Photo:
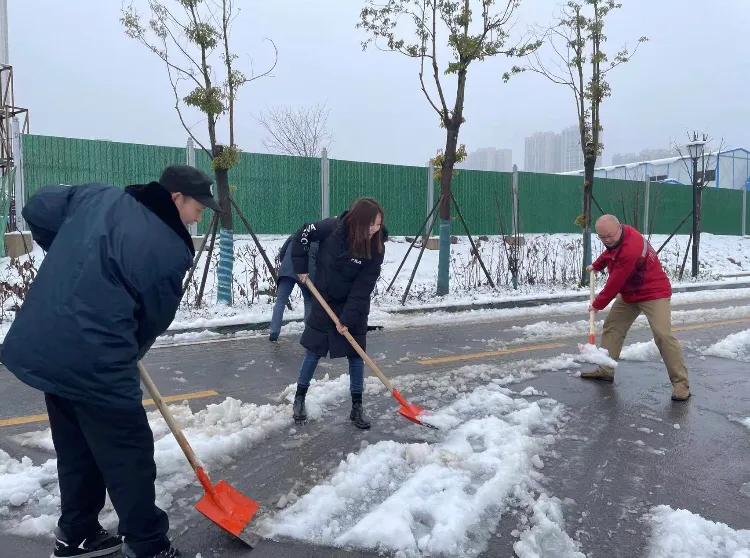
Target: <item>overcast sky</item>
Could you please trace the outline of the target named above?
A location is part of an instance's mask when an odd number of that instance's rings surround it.
[[[235,25],[233,41],[247,73],[251,59],[257,72],[272,60],[272,51],[263,37],[271,37],[279,49],[278,64],[271,77],[253,82],[241,91],[237,119],[237,142],[246,151],[263,151],[263,132],[254,118],[267,107],[282,105],[297,107],[325,102],[330,109],[329,127],[334,139],[330,156],[342,159],[422,165],[444,143],[444,134],[419,87],[416,62],[396,54],[360,48],[365,32],[355,28],[363,2],[355,0],[235,0],[243,10]],[[631,62],[610,73],[613,94],[602,107],[606,164],[612,154],[684,143],[687,129],[703,130],[732,147],[750,147],[750,40],[750,2],[746,0],[622,0],[623,7],[611,17],[608,30],[610,52],[646,34],[650,39]],[[31,133],[165,145],[184,145],[186,137],[173,108],[173,95],[161,61],[124,35],[119,20],[122,4],[117,0],[8,0],[10,63],[14,66],[16,103],[30,109]],[[513,62],[497,56],[473,66],[469,72],[464,124],[459,137],[470,152],[479,147],[512,147],[514,161],[522,168],[524,137],[538,131],[558,131],[575,123],[575,108],[569,91],[532,74],[522,74],[505,85],[500,77]],[[557,0],[525,0],[514,29],[518,35],[530,26],[549,24],[560,9]],[[196,133],[205,138],[205,125],[195,116],[189,121]]]

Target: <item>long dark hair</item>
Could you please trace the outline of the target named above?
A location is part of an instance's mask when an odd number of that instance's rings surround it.
[[[378,202],[372,198],[360,198],[354,202],[343,219],[343,223],[346,228],[349,252],[353,257],[370,259],[374,250],[381,255],[384,251],[383,222],[379,231],[370,240],[369,233],[369,228],[375,221],[379,214],[384,223],[384,211]]]

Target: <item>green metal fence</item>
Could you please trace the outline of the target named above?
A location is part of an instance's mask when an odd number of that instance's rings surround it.
[[[283,234],[295,230],[303,223],[319,219],[321,214],[320,179],[320,159],[249,153],[242,153],[239,164],[229,171],[229,182],[232,195],[255,231],[260,233]],[[209,158],[204,152],[196,152],[196,164],[211,176],[213,174]],[[233,223],[234,231],[238,233],[246,232],[244,225],[235,211]],[[199,228],[200,232],[205,232],[210,216],[207,211]]]
[[[649,219],[649,231],[656,234],[670,234],[674,229],[692,209],[692,190],[688,186],[671,185],[654,185],[650,188]],[[690,230],[690,218],[685,223],[677,232],[681,234],[688,234]]]
[[[23,137],[25,185],[27,198],[45,184],[103,182],[119,186],[155,180],[167,165],[186,162],[186,148],[154,146],[32,135]],[[242,153],[240,163],[230,171],[229,182],[238,204],[257,233],[287,234],[297,229],[301,223],[321,218],[321,159],[250,153]],[[427,169],[423,167],[367,163],[330,159],[328,163],[330,213],[335,215],[347,208],[354,199],[363,196],[376,197],[384,207],[390,233],[396,235],[415,235],[428,211]],[[519,229],[525,233],[580,232],[575,220],[582,212],[582,177],[518,172]],[[513,173],[458,170],[453,181],[454,194],[472,234],[510,233]],[[646,216],[646,184],[642,182],[596,178],[593,194],[601,209],[642,230]],[[648,230],[658,234],[670,234],[692,208],[692,190],[688,185],[650,184],[648,198]],[[742,230],[742,191],[710,188],[703,192],[703,231],[716,234],[740,235]],[[197,165],[211,174],[209,157],[200,150],[196,150]],[[452,234],[465,234],[454,212]],[[235,217],[235,232],[244,233],[244,225]],[[688,218],[678,233],[689,233],[691,222]],[[439,185],[436,180],[433,184],[434,200],[439,198]],[[750,231],[750,205],[749,201],[747,224]],[[598,216],[599,208],[594,204],[594,217]],[[203,222],[199,230],[204,232],[207,222]]]
[[[52,184],[80,184],[99,182],[122,187],[126,185],[147,182],[158,178],[162,170],[170,164],[184,163],[186,159],[184,148],[143,145],[94,140],[76,139],[34,135],[23,135],[24,177],[27,197],[32,195],[42,186]]]
[[[462,215],[472,235],[477,234],[512,234],[512,173],[506,173],[465,170],[458,170],[453,179],[451,188]],[[465,235],[464,226],[459,222],[455,210],[453,210],[452,234],[459,235]],[[439,194],[439,187],[435,197],[437,201]]]
[[[593,214],[596,218],[602,211],[616,215],[622,222],[641,229],[643,224],[645,205],[646,182],[627,181],[602,178],[596,178],[594,185],[594,207]],[[582,196],[579,202],[578,214],[582,213]],[[582,177],[577,177],[580,182]]]
[[[737,190],[714,188],[708,188],[703,191],[702,198],[702,231],[720,235],[741,235],[742,203],[742,190]]]
[[[580,228],[575,225],[575,218],[582,213],[582,180],[578,177],[519,172],[519,218],[521,231],[531,233],[566,232],[579,232]]]
[[[338,160],[329,160],[330,192],[330,207],[332,216],[338,214],[349,207],[354,200],[360,197],[373,197],[379,201],[385,211],[387,227],[391,235],[400,235],[415,234],[426,216],[427,194],[427,168],[420,167],[366,163]]]

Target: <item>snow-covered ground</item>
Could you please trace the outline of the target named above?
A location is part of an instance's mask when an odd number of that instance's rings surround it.
[[[588,302],[565,302],[528,307],[499,309],[479,309],[460,311],[437,310],[427,313],[416,313],[404,314],[396,312],[392,308],[372,307],[369,321],[370,325],[386,325],[389,330],[411,327],[428,326],[438,322],[450,323],[495,321],[504,319],[561,316],[570,315],[587,316]],[[521,337],[527,340],[537,340],[568,335],[588,335],[588,320],[577,320],[573,322],[542,321],[515,328]],[[750,296],[750,288],[676,293],[672,297],[672,307],[688,304],[724,302]],[[685,324],[708,319],[726,319],[730,315],[738,319],[750,315],[750,309],[743,307],[714,309],[707,314],[703,311],[672,311],[675,325]],[[176,344],[225,338],[227,337],[206,330],[180,333],[178,329],[165,335],[158,342],[164,344]],[[215,327],[220,325],[243,324],[247,315],[240,314],[227,318],[203,318],[187,322],[175,322],[172,326],[186,329]],[[301,333],[303,325],[300,321],[290,323],[282,328],[282,334]],[[261,337],[267,333],[254,330],[244,330],[232,334],[237,337]],[[633,325],[637,328],[647,327],[646,319],[642,317]],[[597,327],[601,331],[602,320],[598,320]],[[295,316],[290,311],[284,317]]]
[[[451,402],[428,416],[431,423],[441,426],[437,432],[414,427],[413,442],[382,441],[371,445],[363,442],[360,450],[346,455],[331,475],[299,496],[293,491],[280,499],[275,508],[260,519],[256,527],[265,536],[293,538],[312,543],[396,552],[398,556],[474,556],[483,551],[501,516],[511,514],[518,519],[516,554],[521,557],[549,556],[579,558],[578,544],[566,531],[563,502],[542,490],[544,464],[564,419],[564,407],[531,387],[516,393],[507,386],[535,377],[532,370],[544,368],[544,359],[511,364],[466,366],[434,376],[405,376],[398,379],[403,390],[422,394],[414,402],[424,399]],[[170,406],[196,451],[210,470],[229,466],[236,458],[274,434],[296,439],[298,433],[289,425],[294,384],[279,394],[279,403],[263,405],[246,404],[232,398],[193,412],[186,403]],[[59,513],[60,497],[56,479],[56,461],[52,458],[36,464],[26,457],[16,460],[0,449],[0,527],[4,531],[27,537],[50,536]],[[155,436],[155,456],[158,468],[156,486],[157,502],[161,507],[190,506],[176,494],[193,483],[193,474],[157,410],[147,414]],[[333,380],[325,377],[313,384],[308,395],[308,413],[313,424],[348,398],[348,379],[345,375]],[[51,432],[46,429],[17,436],[15,442],[52,453]],[[101,523],[114,528],[117,518],[108,502]],[[367,392],[386,394],[375,378],[368,378]],[[404,420],[391,413],[377,420]]]
[[[565,423],[566,408],[533,387],[514,392],[512,385],[549,370],[576,370],[582,363],[603,362],[604,354],[582,345],[580,352],[539,359],[465,366],[429,375],[400,376],[397,383],[404,394],[415,394],[413,402],[435,409],[428,420],[441,428],[437,433],[408,425],[414,432],[408,443],[389,440],[363,446],[345,456],[330,475],[300,491],[294,488],[260,519],[258,527],[265,536],[292,538],[311,543],[394,552],[399,556],[475,556],[484,551],[500,517],[516,519],[514,550],[519,557],[583,557],[575,532],[566,526],[565,502],[544,490],[545,461],[560,458],[553,449]],[[295,388],[293,383],[281,392],[276,403],[261,405],[245,403],[231,397],[201,409],[193,409],[186,403],[170,406],[198,454],[211,471],[229,468],[242,454],[276,436],[304,443],[290,423],[290,404]],[[54,457],[35,463],[27,457],[15,459],[0,448],[0,530],[24,536],[50,536],[61,506]],[[661,505],[645,519],[652,527],[650,558],[718,557],[747,558],[748,533]],[[178,494],[194,484],[193,473],[157,411],[147,414],[156,438],[155,455],[158,468],[157,503],[172,509],[192,505]],[[323,378],[313,384],[308,395],[308,411],[312,423],[323,419],[348,400],[348,377]],[[53,455],[49,429],[16,436],[15,442]],[[634,343],[623,350],[625,358],[652,360],[660,358],[650,343]],[[703,321],[717,309],[691,310],[680,319]],[[374,378],[367,378],[367,392],[385,396],[384,387]],[[737,347],[736,334],[702,351],[708,354],[717,346]],[[117,518],[109,504],[102,519],[105,526],[114,526]],[[376,418],[383,426],[402,419],[390,411]],[[521,333],[536,338],[545,327],[538,325]],[[685,299],[705,300],[709,293],[685,293]],[[741,360],[743,353],[733,348],[722,356]],[[734,417],[735,421],[750,431],[750,417]]]
[[[733,334],[709,347],[704,352],[704,354],[726,358],[746,362],[750,362],[750,330],[745,330],[740,332]]]
[[[544,467],[540,454],[551,442],[562,409],[552,401],[528,401],[492,381],[458,398],[446,408],[430,416],[430,421],[441,426],[441,436],[433,442],[403,443],[383,441],[348,456],[329,479],[318,485],[294,504],[269,520],[264,527],[269,534],[336,546],[374,549],[389,552],[400,552],[402,556],[474,556],[483,550],[497,520],[508,508],[508,501],[528,493],[534,488],[537,469]]]
[[[567,529],[564,513],[567,503],[544,491],[544,461],[555,458],[554,447],[567,413],[561,404],[533,388],[513,392],[512,384],[549,370],[576,370],[584,363],[617,365],[595,347],[583,345],[578,352],[505,364],[465,366],[433,375],[398,377],[398,385],[406,393],[420,394],[413,401],[426,406],[443,405],[428,418],[442,429],[438,432],[416,429],[409,443],[389,440],[367,445],[345,456],[329,476],[298,494],[293,490],[260,519],[261,532],[268,536],[293,538],[312,543],[394,552],[399,556],[475,556],[484,551],[500,517],[516,517],[514,552],[521,558],[544,557],[579,558],[583,556],[574,531]],[[295,385],[289,385],[274,404],[256,405],[230,398],[202,409],[193,409],[186,403],[171,406],[196,451],[211,471],[222,469],[271,436],[299,438],[289,419]],[[539,321],[513,328],[519,340],[534,341],[587,333],[586,301],[526,308],[409,315],[391,313],[397,297],[382,294],[385,279],[390,279],[408,245],[402,241],[390,243],[386,269],[376,297],[371,322],[387,322],[390,328],[430,325],[437,320],[470,321],[539,317]],[[27,457],[16,459],[0,448],[0,530],[24,536],[48,536],[54,528],[60,505],[55,458],[35,463]],[[687,512],[659,505],[645,520],[652,530],[649,558],[750,557],[750,534]],[[189,506],[177,494],[194,484],[193,473],[157,410],[148,414],[156,441],[155,454],[158,468],[157,503],[162,507]],[[750,288],[730,291],[679,293],[673,297],[675,325],[750,317],[750,307],[679,309],[680,304],[727,301],[750,295]],[[271,307],[265,294],[251,306],[183,308],[176,324],[185,328],[268,319]],[[308,395],[308,413],[312,422],[323,419],[348,399],[348,377],[323,378],[314,383]],[[735,334],[700,350],[702,354],[750,362],[750,329]],[[436,304],[515,297],[511,290],[496,296],[485,288],[455,287],[455,293]],[[730,257],[750,268],[739,246],[750,253],[747,241],[733,237],[734,251],[726,238],[711,249],[716,258]],[[50,431],[46,429],[17,436],[15,442],[53,455]],[[623,360],[659,360],[653,341],[625,346]],[[522,290],[529,297],[581,292],[553,281]],[[434,283],[434,271],[425,260],[415,282],[426,292]],[[368,393],[385,395],[382,385],[374,378],[367,378]],[[197,336],[185,332],[167,340],[172,343],[192,342]],[[109,503],[102,522],[111,528],[117,520]],[[13,281],[28,270],[6,269],[4,281]],[[550,314],[575,316],[571,321],[549,321]],[[750,417],[731,418],[750,432]],[[717,263],[710,273],[726,273],[730,268]],[[285,333],[300,331],[300,323],[285,325]],[[284,237],[263,239],[273,246],[280,245]],[[7,326],[11,295],[5,301]],[[302,314],[299,300],[296,309],[290,316]],[[642,318],[633,327],[648,327]],[[419,296],[409,304],[424,305]],[[379,417],[378,421],[404,419]],[[38,266],[42,253],[34,254]]]
[[[467,237],[459,237],[458,243],[452,246],[451,293],[443,297],[434,296],[439,255],[437,251],[425,250],[405,305],[410,308],[437,308],[461,304],[482,303],[585,294],[577,285],[581,246],[580,235],[570,234],[543,235],[528,234],[522,251],[520,267],[521,285],[514,291],[507,268],[507,252],[501,238],[495,236],[479,242],[479,252],[497,287],[494,291],[489,287],[476,259],[471,256],[471,247]],[[273,298],[261,293],[251,306],[246,305],[249,297],[236,294],[241,287],[248,294],[257,269],[259,292],[269,291],[269,277],[262,267],[261,261],[251,240],[240,236],[236,247],[235,275],[235,306],[230,308],[212,305],[200,310],[189,306],[195,290],[191,291],[172,328],[194,328],[269,320]],[[732,280],[729,276],[750,272],[750,238],[703,234],[701,246],[702,253],[700,283]],[[383,270],[373,298],[374,318],[378,311],[386,313],[401,306],[401,299],[418,256],[418,247],[412,249],[391,290],[385,293],[411,244],[403,237],[395,237],[387,243]],[[688,237],[678,236],[670,241],[659,256],[673,280],[677,277]],[[260,238],[270,257],[274,258],[286,237],[267,235]],[[215,267],[211,266],[207,285],[207,301],[215,300]],[[287,318],[302,318],[301,298],[295,290],[294,310],[284,313]],[[655,235],[650,242],[657,248],[666,240],[666,235]],[[601,252],[603,246],[596,239],[592,243],[594,257]],[[682,280],[687,283],[692,282],[687,272]]]
[[[212,404],[194,413],[187,403],[169,406],[177,421],[183,428],[193,448],[209,469],[222,467],[233,461],[234,456],[251,448],[271,434],[282,431],[290,425],[291,407],[289,403],[293,397],[295,385],[291,386],[281,394],[279,404],[258,405],[245,403],[230,397],[218,404]],[[25,536],[50,535],[59,515],[60,500],[55,459],[36,465],[29,458],[13,459],[0,448],[0,528]],[[159,412],[155,410],[147,414],[155,439],[155,458],[159,474],[156,485],[157,503],[162,508],[171,508],[175,492],[194,484],[194,474]],[[324,416],[332,404],[348,398],[349,388],[347,375],[330,381],[327,376],[313,384],[307,399],[309,417],[314,420]],[[51,433],[48,429],[16,436],[16,441],[23,445],[53,452]],[[109,504],[103,520],[105,525],[116,525],[116,515]],[[381,389],[373,378],[368,378],[368,390],[376,392]],[[326,387],[316,390],[316,383]]]
[[[437,432],[413,426],[415,443],[385,441],[370,445],[345,457],[334,474],[301,496],[292,493],[277,505],[282,511],[264,516],[261,530],[267,535],[292,537],[312,542],[404,552],[402,556],[435,555],[475,555],[483,549],[498,517],[513,508],[525,510],[518,532],[520,556],[534,556],[533,548],[570,548],[572,553],[559,556],[575,556],[576,543],[566,535],[560,502],[544,494],[539,485],[548,448],[553,444],[564,413],[563,406],[531,387],[517,393],[506,386],[535,377],[533,370],[545,369],[544,359],[515,363],[466,366],[430,376],[417,375],[399,377],[398,384],[405,393],[418,393],[414,403],[443,402],[445,406],[429,415],[430,422],[441,427]],[[239,456],[274,434],[296,438],[296,431],[290,424],[290,405],[294,392],[294,383],[279,394],[278,403],[262,405],[249,404],[230,398],[195,412],[185,403],[170,406],[196,451],[210,470],[227,467]],[[28,456],[17,460],[0,449],[0,529],[24,536],[48,536],[54,527],[60,504],[55,458],[35,464]],[[155,436],[155,456],[158,468],[157,503],[164,507],[180,506],[175,494],[193,483],[193,475],[181,451],[156,410],[147,414]],[[308,394],[308,413],[313,424],[348,399],[348,377],[315,381]],[[50,429],[15,436],[16,443],[52,453]],[[367,393],[386,395],[376,378],[367,378]],[[102,520],[106,527],[115,525],[116,518],[109,503]],[[404,421],[391,411],[378,421]]]
[[[291,494],[286,509],[263,519],[264,532],[317,542],[358,547],[400,550],[415,556],[428,549],[446,555],[474,555],[482,549],[491,530],[491,518],[503,513],[512,505],[532,506],[537,496],[545,452],[553,442],[564,408],[530,388],[519,394],[505,386],[532,377],[531,362],[522,367],[481,365],[462,367],[435,377],[407,376],[398,379],[403,390],[419,388],[424,398],[451,402],[430,415],[430,421],[440,425],[439,433],[411,426],[423,440],[415,443],[379,442],[345,457],[334,475],[298,499]],[[279,395],[279,403],[262,405],[244,403],[232,398],[193,412],[186,403],[170,406],[197,453],[211,470],[228,466],[238,456],[274,434],[295,438],[297,434],[290,424],[290,404],[295,388],[292,384]],[[0,528],[22,536],[48,536],[54,527],[60,504],[55,458],[36,464],[27,457],[16,460],[0,449]],[[176,493],[193,483],[193,475],[181,451],[156,410],[147,414],[155,436],[155,456],[158,469],[157,504],[174,509]],[[334,379],[324,378],[312,384],[308,397],[308,413],[313,424],[349,398],[347,375]],[[561,530],[559,506],[551,499],[534,512],[533,531],[521,537],[528,544],[549,529]],[[23,445],[52,453],[51,432],[47,429],[17,436],[15,441]],[[375,378],[368,378],[367,393],[386,393]],[[109,504],[102,519],[105,526],[113,526],[117,520]],[[388,525],[375,536],[368,524]],[[391,414],[378,420],[403,421],[399,416]]]
[[[652,533],[648,558],[750,558],[750,530],[735,530],[725,524],[711,521],[683,509],[673,509],[668,506],[661,505],[654,508],[648,519],[651,525]]]
[[[437,308],[463,304],[509,301],[563,296],[587,293],[576,286],[581,247],[580,235],[570,234],[543,235],[530,234],[526,236],[520,260],[521,285],[518,290],[513,290],[507,264],[505,244],[496,236],[478,241],[480,253],[498,288],[494,290],[488,286],[476,259],[472,257],[470,243],[466,237],[458,237],[458,243],[452,246],[451,293],[443,297],[434,296],[437,271],[438,251],[426,250],[414,279],[406,306],[412,308]],[[236,238],[234,278],[234,306],[216,305],[216,254],[209,268],[203,307],[197,308],[194,303],[203,265],[199,265],[190,288],[172,326],[174,330],[263,322],[269,321],[274,300],[270,287],[270,276],[251,238],[239,234]],[[737,280],[736,275],[750,272],[750,238],[704,234],[701,243],[701,284]],[[418,247],[412,250],[391,291],[385,292],[410,245],[404,237],[394,237],[386,246],[384,267],[373,298],[373,320],[392,318],[392,309],[401,308],[401,299],[418,255]],[[665,270],[676,280],[687,240],[683,235],[672,239],[660,254]],[[0,336],[4,336],[19,298],[6,287],[0,290],[0,305],[3,309]],[[21,285],[20,272],[29,275],[31,271],[12,268],[9,258],[0,260],[0,280],[10,285]],[[277,235],[261,235],[260,239],[270,259],[274,260],[286,237]],[[302,301],[296,289],[292,299],[294,310],[285,312],[285,318],[302,319]],[[33,254],[33,263],[38,269],[44,254],[37,245]],[[656,235],[650,240],[657,249],[666,239],[665,235]],[[592,244],[595,256],[601,252],[601,244],[595,239]],[[684,283],[693,282],[686,273]],[[28,260],[22,257],[21,264]]]

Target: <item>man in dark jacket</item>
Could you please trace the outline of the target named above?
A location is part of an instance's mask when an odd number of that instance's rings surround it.
[[[155,467],[153,435],[144,412],[137,362],[172,321],[181,299],[181,283],[195,252],[186,225],[198,221],[205,206],[220,209],[211,194],[211,178],[195,168],[181,165],[167,168],[157,182],[120,189],[100,184],[45,187],[31,199],[22,212],[35,240],[47,253],[31,288],[6,337],[2,351],[2,363],[23,382],[44,392],[56,454],[62,507],[53,557],[99,557],[120,550],[129,558],[176,557],[180,553],[169,544],[167,515],[155,505]],[[106,490],[119,517],[119,532],[125,544],[102,528],[97,519],[105,501]]]
[[[672,400],[683,401],[690,397],[688,375],[680,345],[672,333],[671,320],[671,284],[659,261],[657,254],[647,241],[635,228],[621,224],[614,215],[604,215],[596,221],[596,230],[606,249],[602,254],[589,268],[600,272],[607,269],[609,275],[606,285],[592,303],[591,310],[602,311],[613,299],[617,297],[605,321],[601,343],[613,359],[618,359],[627,333],[635,320],[641,312],[646,315],[658,348],[666,365],[672,387]],[[611,368],[600,367],[594,371],[581,373],[581,378],[588,379],[614,381],[614,372]]]

